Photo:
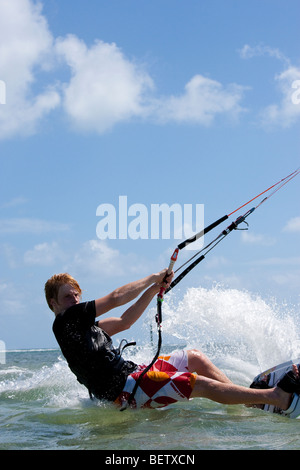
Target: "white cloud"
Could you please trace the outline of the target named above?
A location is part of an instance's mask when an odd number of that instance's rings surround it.
[[[26,251],[24,255],[24,260],[25,264],[29,265],[50,266],[54,264],[58,260],[62,261],[63,257],[63,253],[56,242],[50,243],[45,242],[37,245],[31,250]]]
[[[193,77],[186,85],[184,94],[178,96],[168,97],[157,102],[157,115],[160,120],[165,122],[172,121],[197,123],[203,125],[210,125],[217,115],[224,115],[235,118],[240,114],[243,109],[240,104],[245,88],[241,86],[234,84],[225,87],[219,82],[198,74]]]
[[[245,231],[241,233],[242,242],[243,242],[247,244],[255,244],[265,246],[269,246],[274,245],[275,241],[272,237],[267,236],[260,234],[255,234]]]
[[[18,289],[14,284],[8,282],[0,281],[0,315],[10,316],[13,315],[23,315],[25,311],[25,307],[26,303],[24,300],[24,294],[19,287]]]
[[[84,130],[90,130],[103,133],[119,122],[136,117],[147,117],[160,122],[190,122],[202,125],[210,125],[216,116],[223,114],[232,117],[237,117],[242,110],[240,103],[243,94],[244,88],[235,84],[224,87],[221,83],[199,75],[194,76],[185,87],[185,91],[181,96],[177,96],[155,99],[150,94],[154,87],[151,77],[144,71],[143,67],[129,61],[115,44],[109,44],[99,41],[89,48],[75,36],[71,35],[56,41],[56,51],[67,63],[71,69],[72,75],[70,82],[65,84],[63,105],[66,112],[76,126]]]
[[[295,85],[300,78],[300,67],[293,66],[290,61],[279,49],[264,45],[252,46],[246,45],[239,51],[241,58],[246,59],[265,56],[277,59],[283,64],[284,68],[282,72],[275,75],[274,80],[274,84],[278,89],[280,96],[279,102],[271,104],[262,110],[259,117],[261,123],[264,127],[269,128],[276,126],[287,128],[294,124],[300,118],[300,103],[294,98],[299,96],[299,92],[295,89]]]
[[[10,268],[13,269],[17,268],[19,263],[19,258],[16,252],[16,251],[15,247],[8,243],[4,243],[6,244],[0,245],[0,255],[4,255],[3,256],[7,263]]]
[[[270,275],[270,278],[277,284],[281,286],[286,286],[289,288],[294,288],[299,290],[299,285],[300,271],[295,271],[297,272],[274,273]]]
[[[63,105],[68,115],[77,126],[84,130],[90,130],[102,133],[120,121],[126,120],[136,116],[141,116],[145,113],[144,100],[146,92],[152,89],[153,84],[149,75],[144,71],[143,67],[129,61],[115,44],[108,44],[98,40],[89,48],[74,35],[70,35],[65,38],[58,39],[56,43],[56,52],[64,59],[71,69],[71,81],[64,86],[64,98]]]
[[[286,232],[300,232],[300,216],[296,217],[295,217],[289,220],[283,230]]]
[[[0,234],[12,234],[25,233],[38,234],[55,231],[64,231],[69,229],[69,225],[65,224],[38,219],[24,218],[12,218],[10,219],[4,219],[0,220]]]
[[[0,206],[1,209],[7,209],[13,208],[20,205],[26,204],[28,201],[26,198],[22,197],[15,197],[10,200],[6,202],[3,202]]]
[[[281,99],[279,103],[275,104],[272,104],[264,109],[261,114],[261,121],[264,126],[280,126],[284,128],[289,127],[299,119],[300,115],[300,104],[294,102],[293,97],[295,90],[292,85],[296,80],[300,80],[300,68],[298,67],[290,66],[282,72],[274,77],[281,95]]]
[[[288,258],[272,257],[274,258],[270,258],[255,260],[254,260],[248,263],[252,265],[263,266],[296,266],[296,267],[300,265],[300,257],[292,257]]]
[[[41,12],[41,3],[34,3],[29,0],[0,0],[0,41],[1,47],[0,62],[1,78],[6,86],[6,104],[0,106],[0,138],[9,137],[17,133],[26,135],[34,132],[40,120],[59,104],[60,98],[56,90],[50,86],[46,86],[42,92],[34,94],[33,90],[36,80],[36,72],[47,68],[53,40],[46,21]]]
[[[261,45],[255,46],[250,46],[247,44],[243,46],[243,48],[239,50],[240,57],[244,59],[247,59],[255,57],[264,56],[268,56],[282,61],[288,64],[289,64],[289,61],[281,51],[277,48],[273,48],[267,45],[259,44]]]
[[[116,277],[127,275],[131,273],[135,274],[143,271],[144,267],[141,262],[135,254],[122,255],[119,250],[111,248],[105,241],[97,240],[89,240],[83,244],[82,248],[78,250],[70,266],[68,266],[69,271],[80,272],[81,275]]]

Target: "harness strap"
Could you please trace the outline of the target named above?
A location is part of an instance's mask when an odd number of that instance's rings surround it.
[[[118,348],[115,349],[116,354],[112,361],[113,363],[115,360],[114,368],[116,371],[120,371],[125,361],[122,357],[123,350],[127,347],[136,345],[136,341],[129,342],[125,339],[122,339]],[[92,387],[88,384],[88,388],[89,396],[92,401],[95,397],[92,391]],[[122,344],[125,342],[124,346]]]

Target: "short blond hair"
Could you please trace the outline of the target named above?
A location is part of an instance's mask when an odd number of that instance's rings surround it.
[[[45,284],[45,296],[49,307],[53,312],[53,308],[50,302],[53,297],[57,302],[59,289],[62,285],[68,284],[75,288],[80,295],[83,293],[78,283],[72,276],[67,273],[62,273],[60,274],[56,274],[51,277]]]

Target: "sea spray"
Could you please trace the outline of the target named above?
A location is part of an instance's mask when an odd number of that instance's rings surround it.
[[[180,293],[180,299],[175,295],[166,296],[163,306],[163,343],[168,342],[183,347],[200,349],[216,363],[235,375],[240,370],[240,381],[246,381],[262,370],[300,355],[299,330],[297,323],[297,310],[285,305],[279,305],[273,300],[267,301],[246,291],[216,286],[210,289],[201,287],[188,289],[184,294]],[[154,318],[156,310],[152,308],[148,313],[148,319]]]
[[[55,362],[48,365],[42,365],[37,368],[33,359],[30,363],[28,360],[25,367],[19,367],[11,366],[10,363],[17,357],[22,357],[31,355],[33,358],[39,354],[39,351],[21,352],[8,352],[8,363],[6,368],[0,374],[0,398],[10,401],[17,399],[26,402],[34,400],[37,402],[57,406],[73,406],[79,403],[83,398],[87,396],[85,389],[77,382],[75,377],[69,369],[66,362],[59,351],[53,351]]]

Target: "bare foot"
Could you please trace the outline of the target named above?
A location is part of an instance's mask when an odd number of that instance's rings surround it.
[[[274,391],[277,392],[279,402],[278,407],[282,409],[283,410],[285,410],[289,408],[291,402],[291,398],[293,394],[291,393],[286,392],[279,387],[277,385]],[[300,377],[299,371],[297,366],[293,363],[292,369],[293,373],[298,380]]]
[[[274,405],[277,407],[281,409],[281,410],[285,410],[289,408],[291,401],[292,395],[294,394],[287,392],[286,392],[281,388],[277,386],[273,389],[276,404]],[[292,372],[298,380],[300,378],[300,374],[298,369],[296,365],[294,364],[293,364],[292,368]],[[255,405],[251,404],[252,405],[245,405],[248,407],[258,408],[262,409],[264,408],[264,404],[259,405]],[[260,382],[266,382],[266,386],[267,384],[267,377]],[[262,386],[257,388],[268,388],[267,386],[265,387]]]

